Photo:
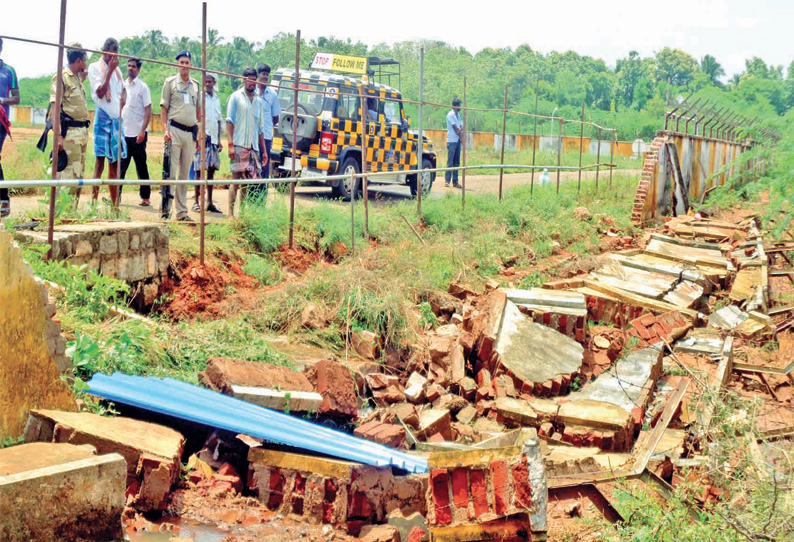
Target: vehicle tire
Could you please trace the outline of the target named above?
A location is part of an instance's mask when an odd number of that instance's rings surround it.
[[[352,156],[345,159],[340,169],[340,173],[349,177],[341,180],[337,188],[339,195],[346,200],[350,200],[352,193],[352,184],[349,178],[351,171],[356,174],[360,173],[361,169],[358,159]],[[360,178],[356,178],[355,181],[357,196],[361,193],[361,188],[362,182]]]
[[[436,172],[423,172],[421,183],[423,196],[427,195],[431,189],[436,176]],[[409,177],[409,185],[412,197],[416,197],[417,193],[417,173]],[[422,162],[422,169],[432,169],[433,165],[430,160],[425,158]]]
[[[317,119],[315,115],[312,115],[305,105],[298,103],[298,131],[296,139],[296,149],[306,153],[315,141],[317,133]],[[294,112],[291,107],[289,110],[282,111],[278,125],[278,132],[284,138],[284,150],[290,150],[292,146],[293,136],[293,130],[292,121]]]

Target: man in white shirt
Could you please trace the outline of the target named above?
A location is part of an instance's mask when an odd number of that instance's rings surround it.
[[[222,150],[221,135],[221,123],[223,118],[220,101],[218,95],[214,90],[217,80],[217,75],[208,72],[205,77],[205,88],[206,92],[205,103],[206,108],[205,129],[205,160],[207,176],[207,180],[213,180],[215,172],[220,168],[220,154]],[[220,209],[214,205],[212,200],[213,186],[207,185],[207,204],[206,211],[214,213],[221,213]],[[195,186],[194,204],[192,209],[195,213],[200,211],[200,186]],[[200,168],[200,149],[197,148],[193,164],[194,174],[193,178],[197,178]]]
[[[264,148],[260,150],[260,159],[263,164],[269,164],[262,168],[261,178],[266,179],[270,178],[270,166],[268,161],[265,157],[269,157],[273,138],[274,126],[278,124],[281,112],[281,108],[278,96],[275,90],[268,86],[271,70],[269,64],[260,64],[257,68],[257,94],[262,102],[262,131],[264,142]],[[258,193],[260,198],[264,198],[267,192],[267,184],[249,186],[250,194]]]
[[[92,98],[96,105],[94,125],[94,152],[96,159],[94,178],[99,179],[104,171],[105,157],[109,164],[108,179],[118,179],[118,159],[126,156],[126,146],[124,140],[119,141],[119,124],[121,120],[121,112],[125,98],[125,94],[122,74],[118,66],[118,57],[114,54],[118,53],[119,45],[115,38],[107,38],[102,47],[103,54],[99,61],[91,64],[87,70],[91,88]],[[118,186],[110,186],[111,201],[114,209],[118,210]],[[93,202],[98,199],[99,187],[93,187]]]
[[[151,114],[152,105],[150,89],[147,84],[138,78],[142,63],[141,59],[129,59],[127,63],[128,77],[125,83],[126,96],[127,100],[122,111],[123,131],[128,152],[126,157],[122,158],[120,178],[124,179],[131,160],[134,160],[137,174],[139,180],[149,180],[146,149],[148,141],[148,130]],[[142,206],[150,206],[151,187],[147,185],[141,185],[139,191]]]

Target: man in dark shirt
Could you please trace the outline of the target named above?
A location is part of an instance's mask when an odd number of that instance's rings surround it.
[[[0,58],[0,104],[4,111],[6,119],[10,118],[10,106],[19,104],[20,101],[18,79],[14,69],[10,66],[6,64]],[[0,188],[0,218],[10,215],[10,200],[8,190]],[[8,132],[5,124],[0,121],[0,181],[4,180],[4,175],[2,167],[2,150],[4,142]],[[0,53],[2,55],[3,41],[0,37]]]

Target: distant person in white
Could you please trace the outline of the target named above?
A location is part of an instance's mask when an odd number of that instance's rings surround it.
[[[125,179],[126,173],[131,161],[134,159],[138,180],[149,180],[146,149],[148,141],[148,128],[150,121],[152,105],[150,89],[147,84],[138,77],[142,63],[141,59],[128,59],[127,66],[128,76],[124,83],[127,95],[127,99],[122,111],[123,131],[128,151],[127,156],[122,159],[120,178]],[[141,185],[139,191],[141,201],[140,205],[145,207],[150,206],[151,186],[147,185]],[[120,195],[122,187],[118,187]]]
[[[547,168],[544,168],[541,175],[540,176],[539,180],[540,184],[541,187],[547,185],[551,183],[551,179]]]

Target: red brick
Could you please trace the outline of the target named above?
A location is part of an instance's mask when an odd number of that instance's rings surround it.
[[[334,504],[337,495],[338,487],[333,479],[327,478],[324,480],[325,490],[325,494],[322,509],[323,507],[323,517],[322,519],[323,523],[331,523],[333,519],[333,512]]]
[[[647,340],[653,337],[652,336],[648,329],[643,326],[635,321],[632,323],[638,335],[642,339]]]
[[[560,332],[565,334],[567,330],[568,320],[568,316],[566,315],[560,315],[559,320],[558,328],[557,328]]]
[[[661,325],[657,323],[652,328],[652,329],[657,337],[662,337],[666,338],[667,335]]]
[[[452,471],[452,489],[453,499],[456,509],[467,509],[469,501],[469,486],[467,469],[463,468],[457,468]]]
[[[582,328],[577,328],[575,331],[575,340],[578,342],[584,342],[585,338],[585,330]]]
[[[490,372],[486,369],[481,369],[477,375],[476,379],[478,387],[481,388],[483,387],[490,388],[492,384],[492,377]]]
[[[494,510],[497,515],[501,516],[505,515],[510,504],[509,497],[510,491],[507,462],[503,461],[495,461],[491,463],[491,469],[494,498]]]
[[[423,538],[426,533],[422,528],[418,526],[414,526],[410,532],[405,542],[421,542]]]
[[[644,326],[649,327],[656,323],[656,319],[653,315],[653,314],[648,313],[650,314],[646,314],[640,318],[639,319],[640,323]]]
[[[543,316],[543,324],[547,326],[549,326],[551,322],[551,314],[549,313],[544,313]]]
[[[483,514],[487,514],[489,511],[488,496],[487,487],[484,470],[475,469],[469,472],[470,483],[475,519],[480,518]]]
[[[529,481],[527,461],[526,456],[521,456],[520,461],[516,464],[512,465],[513,491],[515,507],[522,509],[531,508],[531,489]]]
[[[435,522],[439,525],[449,525],[452,521],[452,513],[450,504],[449,487],[449,477],[447,469],[434,469],[431,473],[431,480],[433,499],[435,510]]]
[[[636,432],[640,430],[642,426],[643,417],[644,413],[642,408],[638,407],[634,407],[631,412],[631,415],[633,423],[633,430]]]
[[[268,501],[268,506],[271,510],[275,510],[282,504],[283,500],[284,477],[280,470],[275,468],[271,470],[269,487],[270,493]]]

